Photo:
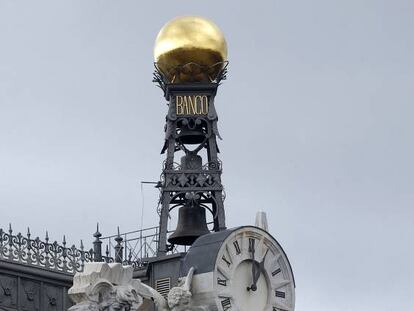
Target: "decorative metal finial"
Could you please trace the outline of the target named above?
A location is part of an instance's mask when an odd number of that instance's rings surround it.
[[[102,260],[102,242],[99,238],[103,235],[99,232],[99,223],[97,223],[96,232],[92,235],[96,238],[95,239],[93,243],[93,261],[96,262],[101,262]]]
[[[162,28],[157,37],[154,50],[154,59],[156,63],[156,71],[161,74],[164,82],[167,80],[170,83],[190,83],[199,82],[210,83],[216,80],[218,76],[221,76],[221,72],[227,59],[227,45],[224,35],[217,25],[205,18],[197,16],[186,16],[173,19]],[[154,79],[158,82],[159,77],[155,74]]]
[[[120,234],[120,230],[118,225],[117,230],[117,236],[115,239],[115,240],[117,243],[114,248],[115,248],[115,262],[122,263],[123,261],[123,248],[122,243],[123,239]]]
[[[99,239],[102,235],[99,230],[99,223],[97,223],[96,230],[96,232],[92,235],[96,238]]]

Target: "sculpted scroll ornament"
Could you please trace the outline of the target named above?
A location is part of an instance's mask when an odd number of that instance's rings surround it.
[[[191,283],[194,269],[192,268],[184,280],[181,286],[172,288],[169,293],[167,300],[154,289],[144,284],[139,280],[132,278],[133,267],[124,267],[120,264],[94,263],[88,263],[85,267],[84,272],[75,274],[73,287],[69,288],[69,295],[76,304],[67,311],[140,311],[153,310],[150,302],[154,302],[157,311],[186,311],[195,310],[191,308]]]

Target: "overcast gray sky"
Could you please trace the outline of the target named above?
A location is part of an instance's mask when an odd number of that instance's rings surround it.
[[[253,223],[255,212],[260,209],[267,212],[271,231],[287,252],[297,278],[297,311],[363,311],[414,310],[414,176],[414,106],[414,2],[409,0],[284,1],[57,1],[0,1],[0,226],[4,228],[11,222],[16,230],[23,231],[30,225],[34,235],[43,235],[46,227],[54,240],[66,234],[71,244],[83,239],[90,244],[96,221],[100,222],[104,234],[114,233],[118,224],[122,231],[139,229],[142,204],[140,180],[158,180],[161,171],[164,117],[167,111],[161,92],[151,81],[153,68],[152,48],[155,38],[162,25],[175,16],[193,14],[205,16],[215,21],[225,33],[229,48],[229,79],[221,86],[216,100],[220,130],[224,139],[220,144],[227,198],[225,203],[228,227]],[[144,226],[156,225],[156,190],[145,186]]]

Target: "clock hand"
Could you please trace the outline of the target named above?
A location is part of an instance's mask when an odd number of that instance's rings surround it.
[[[260,276],[261,272],[260,268],[258,269],[256,269],[257,261],[253,261],[252,264],[252,268],[253,284],[249,287],[247,287],[247,290],[250,291],[250,290],[255,291],[257,290],[257,282]]]
[[[259,264],[260,271],[263,271],[264,273],[264,267],[265,259],[268,253],[269,249],[267,249],[266,252],[261,261]]]
[[[257,272],[256,269],[256,263],[257,263],[255,259],[255,252],[254,245],[253,247],[249,249],[252,255],[252,274],[253,284],[249,287],[247,287],[247,288],[248,291],[253,290],[251,291],[256,291],[257,288],[255,280]]]
[[[265,259],[268,253],[269,249],[268,248],[260,263],[254,260],[253,263],[252,271],[253,273],[253,283],[249,288],[248,286],[248,290],[251,289],[252,291],[256,291],[257,289],[257,282],[260,277],[260,275],[263,271],[264,273],[264,267]],[[258,265],[258,269],[256,271],[256,265]]]

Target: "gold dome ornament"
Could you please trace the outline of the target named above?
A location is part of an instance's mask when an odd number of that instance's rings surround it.
[[[183,17],[178,17],[168,22],[160,31],[156,39],[154,50],[154,58],[157,68],[165,79],[171,83],[202,82],[212,82],[217,79],[226,64],[227,58],[227,45],[223,34],[219,28],[211,21],[205,18],[196,16],[185,16]]]

